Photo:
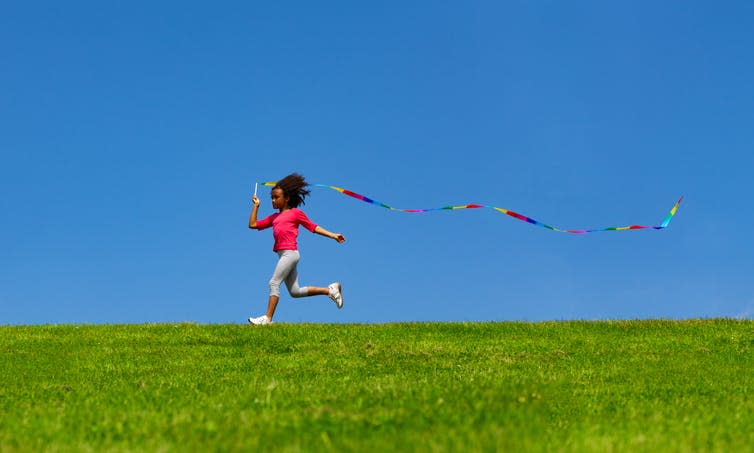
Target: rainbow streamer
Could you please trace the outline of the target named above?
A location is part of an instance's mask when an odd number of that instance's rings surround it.
[[[639,225],[633,225],[618,227],[611,227],[592,229],[563,229],[549,225],[513,211],[506,209],[488,205],[472,204],[448,206],[426,209],[399,209],[343,188],[322,184],[311,184],[312,187],[326,188],[331,189],[359,200],[397,212],[416,213],[421,213],[433,211],[488,208],[489,208],[519,220],[554,231],[559,232],[573,234],[583,234],[602,231],[618,231],[648,229],[660,230],[668,227],[680,204],[683,198],[682,195],[672,208],[667,216],[660,225],[651,226]],[[264,182],[263,186],[274,187],[277,182]]]

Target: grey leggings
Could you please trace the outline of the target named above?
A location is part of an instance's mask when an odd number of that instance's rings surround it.
[[[300,258],[300,253],[296,250],[283,250],[277,252],[279,259],[274,271],[272,278],[269,282],[270,292],[270,296],[280,296],[280,285],[281,281],[285,280],[286,285],[291,296],[295,298],[308,296],[308,287],[299,287],[298,283],[297,264]]]

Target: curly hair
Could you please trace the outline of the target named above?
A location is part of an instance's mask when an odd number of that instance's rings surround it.
[[[272,190],[277,188],[282,190],[285,197],[289,197],[288,206],[294,208],[305,203],[305,197],[310,194],[310,190],[306,189],[309,185],[305,180],[304,176],[297,173],[292,173],[277,182]]]

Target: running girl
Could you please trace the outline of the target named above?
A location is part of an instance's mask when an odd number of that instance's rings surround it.
[[[297,246],[298,225],[303,225],[307,230],[333,239],[340,243],[345,242],[345,237],[339,233],[333,233],[312,222],[298,206],[304,204],[304,198],[311,192],[305,188],[309,185],[301,174],[293,173],[278,181],[271,191],[272,207],[280,211],[258,221],[257,216],[260,200],[254,195],[252,199],[253,208],[249,221],[249,228],[260,230],[273,227],[274,246],[273,250],[280,256],[269,284],[270,290],[266,315],[247,319],[252,325],[270,325],[280,297],[280,283],[284,280],[291,296],[295,298],[319,295],[328,295],[340,309],[343,305],[342,288],[339,282],[332,283],[327,288],[310,286],[299,287],[297,275],[297,264],[300,258]]]

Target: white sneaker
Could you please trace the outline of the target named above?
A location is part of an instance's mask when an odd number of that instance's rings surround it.
[[[343,304],[342,290],[342,286],[339,282],[335,282],[328,286],[330,292],[329,296],[336,304],[339,309],[342,308]]]
[[[267,317],[267,315],[264,315],[259,317],[253,318],[252,317],[248,318],[248,322],[254,325],[267,325],[272,324],[272,320]]]

